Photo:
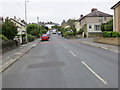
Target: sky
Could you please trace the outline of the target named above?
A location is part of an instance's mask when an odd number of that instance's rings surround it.
[[[0,16],[3,16],[4,18],[8,16],[11,18],[13,18],[15,15],[18,18],[25,19],[25,1],[30,1],[28,2],[27,3],[27,22],[30,23],[34,22],[35,24],[37,21],[37,17],[39,17],[39,21],[44,22],[52,21],[53,22],[58,23],[60,24],[63,20],[74,19],[79,19],[81,14],[85,15],[89,13],[90,13],[92,8],[96,8],[100,11],[113,15],[113,10],[110,8],[120,0],[0,0]]]

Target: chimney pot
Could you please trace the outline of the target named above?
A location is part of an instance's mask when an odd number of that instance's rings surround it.
[[[83,14],[81,14],[80,17],[83,17]]]
[[[91,11],[91,12],[96,11],[98,10],[96,8],[92,8]]]
[[[14,20],[16,20],[16,16],[14,16]]]

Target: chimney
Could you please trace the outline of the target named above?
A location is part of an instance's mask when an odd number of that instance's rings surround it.
[[[97,11],[97,9],[96,8],[92,8],[91,11],[92,12]]]
[[[14,16],[14,20],[16,20],[16,16]]]
[[[83,17],[83,13],[82,15],[81,13],[80,18]]]
[[[19,18],[18,21],[21,22],[21,18]]]

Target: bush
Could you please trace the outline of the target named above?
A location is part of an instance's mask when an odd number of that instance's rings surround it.
[[[35,36],[33,36],[29,34],[27,36],[28,42],[34,41],[35,40]]]
[[[118,32],[112,32],[112,37],[120,37],[120,33]]]
[[[40,32],[39,31],[38,29],[35,29],[31,31],[30,34],[34,36],[38,37]]]
[[[69,36],[73,36],[75,34],[72,32],[66,32],[65,34],[64,32],[64,37]]]
[[[77,33],[77,35],[82,34],[83,33],[83,29],[80,29]]]
[[[9,39],[12,39],[13,40],[15,36],[16,36],[18,32],[17,27],[12,21],[9,21],[11,20],[7,18],[6,20],[5,18],[5,21],[2,25],[2,34]]]
[[[104,31],[113,31],[113,19],[112,19],[106,23],[102,23],[101,26],[101,30]]]
[[[119,32],[111,31],[104,31],[103,33],[103,37],[120,37],[120,33]]]
[[[0,40],[7,41],[8,40],[7,37],[3,36],[5,35],[0,35]]]

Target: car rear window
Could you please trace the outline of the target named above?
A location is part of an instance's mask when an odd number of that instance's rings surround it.
[[[43,37],[48,35],[45,35],[47,34],[41,36],[43,36]]]

